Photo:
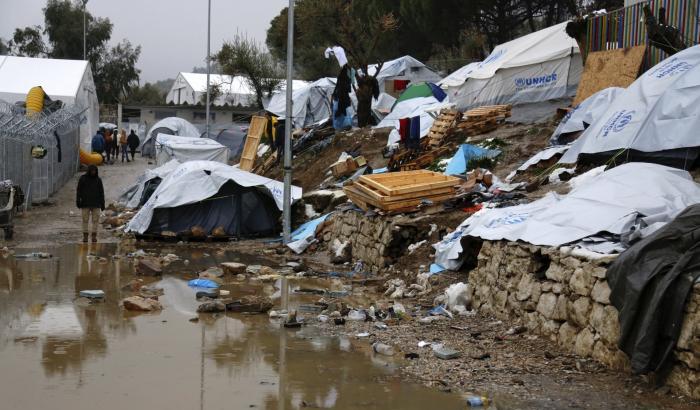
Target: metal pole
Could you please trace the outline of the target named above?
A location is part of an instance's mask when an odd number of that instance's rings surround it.
[[[84,17],[83,26],[83,59],[87,61],[86,54],[86,8],[87,0],[83,0],[83,13]]]
[[[209,137],[210,125],[210,31],[211,9],[211,0],[208,0],[208,11],[207,34],[207,66],[206,89],[206,136]]]
[[[293,71],[293,48],[294,0],[289,0],[288,11],[287,65],[286,91],[285,130],[284,153],[284,181],[283,204],[283,239],[285,244],[290,242],[291,238],[291,191],[292,169],[291,137],[292,127],[292,105],[293,81],[292,77]]]

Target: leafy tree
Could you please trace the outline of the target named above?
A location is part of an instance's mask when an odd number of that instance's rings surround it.
[[[223,94],[222,88],[222,84],[218,84],[212,83],[210,81],[209,88],[210,100],[210,104],[213,105],[214,101]],[[206,105],[206,101],[207,97],[205,93],[201,95],[200,102],[202,105]]]
[[[4,39],[0,38],[0,55],[6,55],[11,53],[9,45],[6,43]]]
[[[41,26],[35,26],[31,27],[25,27],[24,29],[16,28],[12,38],[9,43],[9,48],[12,54],[19,56],[34,57],[44,56],[46,53],[46,47],[43,40],[41,30],[42,32]]]
[[[255,41],[237,34],[232,41],[225,42],[219,52],[214,56],[214,60],[218,63],[223,73],[230,75],[244,75],[256,94],[256,101],[259,108],[263,108],[263,97],[269,97],[278,88],[284,76],[279,66],[268,52]]]
[[[97,92],[103,103],[116,103],[124,100],[138,84],[140,71],[136,67],[136,63],[139,57],[141,50],[141,46],[133,47],[128,40],[124,40],[116,46],[112,48],[98,60],[95,72],[95,77],[101,80],[96,83]]]
[[[154,84],[146,82],[143,86],[133,88],[124,103],[132,105],[164,105],[166,93],[160,90],[159,87]]]

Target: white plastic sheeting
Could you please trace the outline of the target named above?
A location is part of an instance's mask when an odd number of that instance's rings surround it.
[[[583,68],[578,46],[575,40],[565,33],[566,22],[521,37],[497,46],[485,60],[472,67],[463,67],[460,74],[452,76],[450,83],[457,83],[460,78],[465,78],[461,85],[447,85],[449,98],[461,110],[480,105],[534,102],[558,98],[575,93]]]
[[[142,152],[143,155],[153,155],[153,152],[147,152],[153,149],[144,147],[152,147],[155,143],[155,139],[157,136],[158,132],[154,132],[160,128],[165,128],[171,131],[174,135],[186,137],[199,137],[201,134],[197,128],[187,120],[177,117],[167,117],[155,123],[149,130],[145,138],[141,140]]]
[[[144,233],[148,228],[152,220],[154,209],[159,208],[170,208],[195,203],[211,197],[217,193],[224,184],[230,180],[244,187],[258,187],[268,192],[275,202],[278,208],[282,211],[283,191],[283,183],[216,162],[208,161],[190,161],[179,166],[164,179],[147,202],[126,226],[126,232]],[[291,195],[292,201],[300,199],[302,195],[302,189],[292,185]]]
[[[174,159],[183,162],[198,160],[214,161],[226,164],[228,160],[229,152],[229,148],[212,139],[206,138],[173,136],[168,134],[158,134],[155,145],[156,157],[156,164],[160,166]]]
[[[292,101],[292,120],[295,128],[307,126],[328,119],[332,115],[331,104],[331,96],[335,87],[336,82],[335,78],[325,77],[303,87],[293,90]],[[267,105],[266,110],[281,118],[285,118],[286,112],[286,93],[274,93]]]
[[[412,83],[425,82],[431,82],[435,83],[440,81],[441,77],[438,73],[420,61],[408,55],[396,59],[387,61],[383,64],[380,72],[376,77],[379,83],[380,92],[385,92],[385,81],[397,79],[408,80]],[[368,68],[368,74],[375,75],[378,65],[370,65]]]
[[[435,97],[419,97],[402,101],[395,105],[392,111],[378,124],[373,128],[394,127],[390,134],[386,145],[392,145],[398,143],[400,137],[398,131],[400,118],[420,116],[420,134],[421,138],[427,135],[435,119],[425,111],[428,110],[438,110],[442,107],[450,106],[447,98],[442,102],[438,101]]]
[[[449,87],[458,87],[463,85],[465,81],[470,77],[468,76],[480,66],[480,62],[472,62],[460,68],[447,76],[436,84],[440,86],[444,89],[449,89]]]
[[[173,171],[181,164],[177,159],[172,159],[172,160],[154,169],[148,169],[137,179],[135,183],[126,190],[120,197],[117,202],[127,208],[133,209],[138,207],[147,182],[157,177],[163,179],[169,175]]]
[[[559,135],[582,131],[599,119],[606,111],[612,102],[624,89],[619,87],[609,87],[595,93],[580,103],[562,119],[551,137],[550,142],[557,143]]]
[[[698,147],[700,143],[697,133],[700,128],[700,116],[697,111],[700,104],[700,46],[695,46],[684,50],[662,61],[641,76],[625,90],[618,95],[600,118],[585,131],[561,159],[560,163],[575,163],[580,153],[598,153],[624,149],[631,149],[643,152],[653,152],[681,148]]]
[[[436,262],[449,269],[457,269],[460,265],[459,256],[462,251],[460,238],[467,235],[489,240],[525,241],[536,245],[561,246],[603,232],[614,234],[628,233],[636,225],[646,226],[668,222],[689,205],[700,202],[700,185],[696,184],[688,172],[681,170],[651,163],[627,163],[591,178],[564,197],[552,192],[532,203],[504,208],[483,209],[468,218],[453,232],[436,245]]]

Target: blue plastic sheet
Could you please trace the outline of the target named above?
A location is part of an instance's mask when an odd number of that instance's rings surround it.
[[[188,282],[189,287],[210,288],[218,288],[219,284],[211,280],[207,279],[193,279]]]
[[[494,158],[501,154],[501,151],[496,149],[492,150],[469,144],[462,144],[453,157],[449,162],[445,171],[445,175],[459,175],[467,173],[467,165],[469,161],[475,158]]]
[[[446,269],[440,265],[435,263],[432,263],[429,268],[429,272],[432,274],[436,274],[445,271]]]
[[[375,174],[387,173],[388,172],[388,168],[387,167],[383,167],[383,168],[374,169],[372,173]]]
[[[296,241],[307,237],[315,234],[316,229],[325,219],[333,213],[326,214],[305,223],[301,225],[295,230],[291,233],[291,237],[292,241]]]

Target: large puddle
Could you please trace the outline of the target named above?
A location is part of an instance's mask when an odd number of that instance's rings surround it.
[[[230,253],[208,255],[206,250],[181,250],[174,252],[191,263],[176,262],[169,266],[163,278],[153,283],[166,291],[161,300],[165,308],[160,313],[136,314],[120,309],[119,301],[128,294],[120,289],[135,277],[130,259],[111,259],[112,255],[126,252],[115,245],[97,245],[93,250],[77,244],[52,250],[54,258],[42,260],[0,258],[0,408],[7,409],[168,409],[289,409],[312,408],[361,409],[460,409],[466,407],[464,400],[457,395],[442,393],[402,380],[397,368],[399,363],[372,353],[365,339],[323,337],[311,325],[298,330],[283,329],[266,315],[219,314],[215,316],[202,314],[196,323],[188,320],[196,316],[195,290],[188,287],[186,281],[195,272],[224,261],[235,261],[241,256]],[[280,284],[243,282],[224,285],[234,297],[249,294],[267,294],[280,303]],[[76,303],[79,290],[100,289],[106,291],[106,302],[99,304]],[[295,282],[294,286],[329,287],[328,280]],[[306,302],[305,298],[289,292],[289,307]],[[86,257],[89,251],[108,260],[101,261]]]

